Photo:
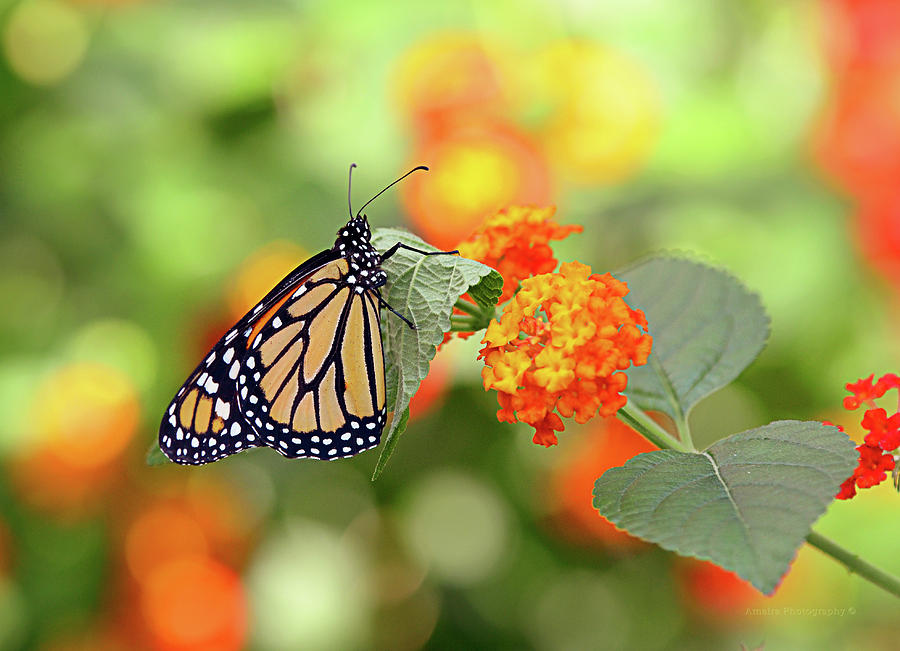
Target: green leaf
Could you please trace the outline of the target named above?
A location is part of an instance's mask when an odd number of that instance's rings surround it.
[[[595,482],[593,506],[607,519],[632,534],[680,554],[708,560],[743,577],[765,594],[774,591],[812,526],[833,499],[841,483],[851,475],[857,461],[853,442],[836,428],[816,422],[778,421],[722,439],[700,454],[663,450],[636,455],[622,467],[610,469]]]
[[[154,441],[148,449],[145,458],[147,466],[160,466],[171,462],[164,454],[161,450],[157,441]]]
[[[384,443],[373,477],[373,481],[381,474],[407,422],[404,416],[411,399],[428,372],[430,362],[443,338],[444,333],[450,330],[450,316],[454,304],[461,295],[468,293],[475,299],[486,304],[499,298],[502,279],[497,272],[478,262],[455,255],[426,256],[415,252],[400,249],[382,264],[389,278],[381,293],[388,304],[416,324],[416,331],[390,312],[383,310],[381,322],[386,370],[386,395],[389,418],[384,434]],[[372,243],[382,253],[398,241],[426,252],[438,250],[408,232],[395,229],[378,229],[373,234]]]
[[[399,440],[400,436],[406,429],[410,415],[410,410],[408,406],[402,414],[399,419],[394,419],[396,425],[393,429],[395,435],[386,437],[385,441],[373,472],[372,481],[376,480],[382,473]]]
[[[479,283],[469,289],[468,294],[476,304],[484,310],[492,313],[495,309],[502,292],[503,286],[503,278],[498,272],[494,271],[483,277]]]
[[[653,341],[653,349],[647,364],[628,370],[629,381],[626,395],[644,410],[664,411],[678,423],[685,422],[691,408],[704,397],[734,380],[760,353],[769,334],[769,320],[757,295],[750,292],[735,278],[724,271],[685,259],[662,257],[649,259],[614,275],[628,283],[630,291],[626,299],[630,306],[645,311]]]

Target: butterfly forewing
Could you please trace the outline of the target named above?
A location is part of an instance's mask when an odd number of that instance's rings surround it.
[[[378,306],[371,291],[357,291],[342,280],[348,273],[347,260],[339,259],[322,268],[278,306],[252,339],[246,361],[239,376],[238,404],[254,428],[262,435],[263,443],[289,458],[333,459],[352,456],[377,445],[385,418],[383,353],[378,325]]]

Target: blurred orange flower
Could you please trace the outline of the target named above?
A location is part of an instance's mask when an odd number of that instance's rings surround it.
[[[562,534],[580,543],[593,543],[621,550],[629,550],[645,545],[642,541],[617,528],[599,513],[592,505],[591,495],[595,482],[607,469],[621,465],[639,453],[652,451],[655,447],[636,432],[614,417],[605,417],[585,431],[583,436],[576,437],[552,474],[550,497],[555,523]]]
[[[555,432],[565,429],[559,415],[573,418],[582,424],[598,413],[603,416],[612,415],[626,403],[624,392],[628,378],[622,371],[630,366],[645,364],[652,344],[643,312],[628,307],[623,298],[628,292],[627,285],[608,274],[592,274],[589,266],[573,262],[563,264],[558,273],[539,275],[523,281],[520,292],[505,306],[500,321],[492,320],[481,343],[486,344],[480,354],[485,364],[482,374],[485,390],[496,389],[501,408],[497,415],[502,422],[525,422],[535,428],[534,442],[548,447],[557,443]]]
[[[502,61],[506,58],[499,53],[496,46],[486,42],[476,34],[461,32],[444,32],[433,35],[406,51],[398,63],[395,76],[394,90],[397,102],[405,114],[412,119],[420,132],[427,134],[447,128],[449,123],[469,121],[475,117],[488,114],[499,116],[505,107],[506,96]]]
[[[502,209],[485,220],[470,237],[457,247],[461,255],[481,262],[497,270],[504,279],[503,292],[499,300],[500,305],[512,297],[521,280],[536,275],[555,271],[558,262],[548,244],[552,240],[560,240],[572,233],[580,233],[584,229],[578,225],[561,226],[552,219],[556,208],[552,206],[543,208],[520,206],[512,206]]]
[[[209,544],[200,523],[181,505],[173,503],[160,503],[151,505],[138,516],[128,529],[124,550],[127,564],[132,575],[139,583],[146,582],[155,570],[166,563],[181,557],[208,554]]]
[[[893,63],[900,63],[900,4],[894,0],[825,0],[822,5],[826,28],[824,32],[827,52],[834,70],[845,71]]]
[[[12,476],[14,484],[25,501],[53,511],[77,512],[95,502],[113,482],[119,480],[125,451],[135,434],[139,416],[138,398],[130,380],[116,369],[98,363],[77,363],[62,368],[54,373],[38,388],[33,402],[31,424],[34,438],[12,462]]]
[[[173,559],[190,555],[207,554],[230,564],[241,564],[244,560],[256,527],[247,504],[241,495],[227,484],[207,480],[186,482],[181,481],[153,482],[151,495],[132,496],[133,503],[122,523],[120,536],[122,540],[125,563],[133,579],[140,583],[159,565]]]
[[[860,247],[867,261],[875,269],[893,285],[894,290],[900,293],[900,190],[895,188],[893,192],[888,191],[874,194],[863,199],[854,223]],[[900,165],[900,150],[897,151],[898,163]]]
[[[404,203],[414,225],[426,240],[441,248],[450,248],[468,236],[485,217],[510,204],[547,204],[550,194],[549,173],[543,156],[529,137],[508,124],[477,123],[458,128],[437,138],[426,140],[415,155],[415,160],[431,166],[431,173],[411,177],[401,191]]]
[[[435,410],[440,408],[449,387],[451,376],[451,365],[445,355],[438,354],[431,360],[428,373],[410,402],[410,421],[421,418]]]
[[[745,581],[735,574],[709,562],[686,558],[677,558],[675,566],[675,576],[685,600],[694,612],[707,620],[720,623],[732,621],[736,618],[745,616],[747,608],[764,603],[765,597]]]
[[[831,100],[820,119],[814,135],[813,149],[821,167],[844,188],[855,194],[877,192],[895,186],[900,173],[900,94],[896,89],[896,79],[900,71],[900,61],[891,70],[873,69],[855,70],[836,81]]]
[[[225,651],[244,649],[248,622],[248,609],[242,583],[234,570],[212,559],[202,556],[189,556],[170,561],[155,568],[148,578],[141,596],[141,609],[156,649],[168,651]]]

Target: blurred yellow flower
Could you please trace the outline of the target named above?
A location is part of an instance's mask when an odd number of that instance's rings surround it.
[[[69,75],[81,62],[86,52],[89,36],[87,25],[83,14],[66,3],[49,0],[28,0],[15,7],[9,16],[2,34],[4,52],[11,68],[22,79],[36,85],[53,85]]]
[[[60,368],[36,389],[32,404],[31,428],[33,437],[12,461],[10,469],[14,485],[24,500],[47,510],[69,514],[80,513],[102,498],[111,485],[122,480],[122,465],[127,447],[135,437],[139,416],[138,397],[130,379],[115,369],[98,363],[76,363]]]
[[[424,143],[414,159],[429,165],[433,169],[430,173],[412,177],[402,189],[405,206],[418,231],[435,246],[451,248],[469,235],[485,217],[510,204],[546,204],[550,194],[549,173],[542,155],[534,143],[528,136],[507,124],[471,124]]]
[[[586,184],[619,182],[636,172],[646,160],[656,139],[660,120],[660,101],[653,81],[642,67],[623,54],[592,41],[572,39],[555,43],[536,55],[530,82],[525,84],[535,102],[548,104],[546,120],[537,131],[553,166],[569,181]]]
[[[309,257],[309,253],[300,246],[286,240],[276,240],[265,245],[246,258],[232,280],[227,295],[227,301],[232,319],[239,319],[295,267]]]

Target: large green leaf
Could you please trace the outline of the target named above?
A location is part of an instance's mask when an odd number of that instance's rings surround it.
[[[593,504],[603,516],[632,534],[680,554],[708,560],[743,577],[765,594],[774,590],[816,519],[822,514],[842,483],[853,471],[856,457],[853,442],[836,428],[816,422],[779,421],[720,440],[701,454],[662,450],[637,455],[621,467],[608,470],[595,483]]]
[[[694,261],[669,257],[649,259],[614,275],[627,282],[630,291],[626,300],[633,307],[642,309],[647,317],[654,347],[647,365],[630,368],[627,396],[641,408],[665,412],[678,422],[684,422],[691,408],[704,397],[735,379],[760,353],[768,336],[769,321],[757,295],[750,292],[736,279],[725,272]]]
[[[425,256],[416,252],[400,249],[382,264],[389,278],[381,293],[387,302],[416,325],[415,331],[400,319],[386,311],[382,313],[382,329],[386,369],[387,409],[393,416],[383,432],[384,444],[373,475],[375,480],[383,470],[408,420],[407,412],[410,400],[427,374],[437,346],[443,339],[444,333],[450,330],[450,317],[454,303],[466,292],[483,307],[496,305],[502,289],[502,277],[495,271],[481,263],[454,255]],[[426,251],[438,250],[408,232],[395,229],[378,229],[373,234],[372,243],[382,253],[397,242]]]

